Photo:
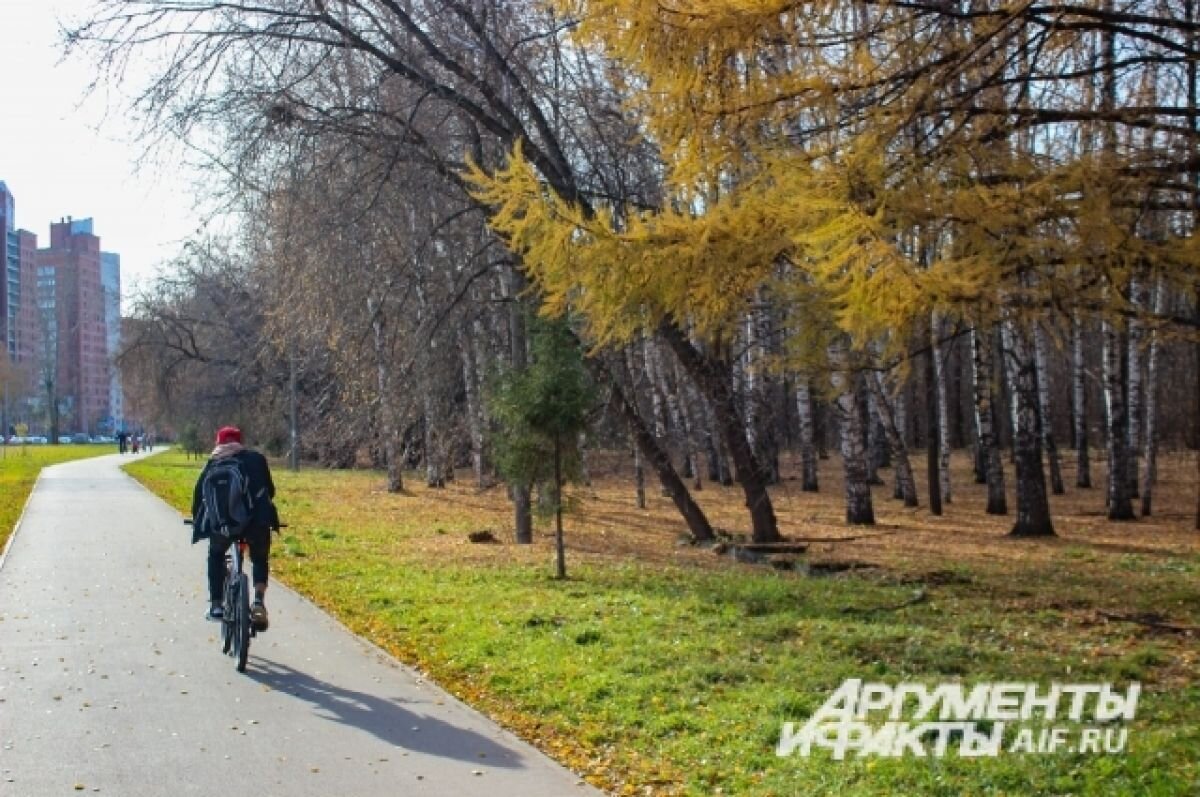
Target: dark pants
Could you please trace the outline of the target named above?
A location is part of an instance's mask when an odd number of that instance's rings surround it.
[[[215,603],[223,601],[223,588],[227,570],[225,563],[225,555],[232,543],[231,539],[218,534],[209,537],[208,574],[210,600]],[[271,544],[271,530],[267,527],[249,529],[245,536],[249,546],[249,552],[252,565],[252,580],[254,584],[267,584],[269,569],[269,556]]]

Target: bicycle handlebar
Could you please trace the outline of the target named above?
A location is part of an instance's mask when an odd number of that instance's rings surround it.
[[[183,524],[189,526],[193,525],[193,518],[183,518]],[[278,523],[272,528],[278,529],[287,528],[289,524],[283,523]]]

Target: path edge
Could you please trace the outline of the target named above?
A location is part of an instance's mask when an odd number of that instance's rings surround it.
[[[0,571],[2,571],[8,557],[11,548],[22,526],[25,514],[36,490],[41,480],[45,468],[39,470],[39,472],[25,500],[20,514],[2,551],[0,551]]]

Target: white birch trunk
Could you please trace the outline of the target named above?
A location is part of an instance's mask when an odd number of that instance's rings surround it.
[[[1012,319],[1004,322],[1007,340],[1005,358],[1009,363],[1017,391],[1014,397],[1017,423],[1014,434],[1014,446],[1016,457],[1016,522],[1010,533],[1014,536],[1053,536],[1054,531],[1049,509],[1042,458],[1038,402],[1036,358],[1026,332],[1018,328]]]
[[[635,486],[636,493],[635,496],[635,506],[639,509],[646,509],[645,473],[640,448],[635,444],[633,448],[634,464]]]
[[[462,363],[462,375],[467,408],[467,423],[471,449],[472,468],[477,488],[482,489],[486,486],[484,468],[484,424],[483,411],[480,393],[479,371],[474,352],[473,336],[464,331],[460,331],[459,346]]]
[[[668,373],[660,345],[652,345],[649,351],[649,356],[654,365],[654,371],[660,390],[664,395],[668,419],[674,438],[683,458],[685,478],[690,477],[695,478],[697,467],[689,428],[678,393],[679,382],[677,369],[673,385],[667,378]]]
[[[1127,416],[1125,404],[1126,394],[1121,376],[1121,337],[1119,331],[1109,321],[1104,321],[1102,334],[1103,344],[1103,383],[1105,402],[1107,459],[1108,459],[1107,490],[1108,518],[1112,520],[1129,520],[1134,518],[1129,489],[1127,447]]]
[[[990,332],[982,332],[976,326],[971,333],[975,421],[978,441],[985,461],[985,476],[988,487],[986,514],[1007,515],[1006,489],[1003,466],[994,421],[992,338]]]
[[[896,425],[892,408],[888,401],[884,387],[882,375],[877,372],[871,372],[864,376],[875,411],[879,417],[883,431],[891,447],[894,465],[897,497],[904,501],[905,506],[915,507],[919,504],[912,467],[908,455],[907,449]]]
[[[875,523],[870,488],[867,480],[863,434],[863,424],[853,372],[849,370],[849,354],[844,339],[831,343],[828,349],[831,371],[831,377],[840,423],[840,443],[845,476],[846,518],[848,524],[871,525]]]
[[[938,438],[939,443],[938,462],[938,474],[942,504],[952,504],[950,464],[951,443],[947,392],[947,353],[939,342],[943,327],[940,313],[934,312],[931,318],[931,343],[934,360],[934,370],[937,402]]]
[[[1091,488],[1089,443],[1088,434],[1088,408],[1083,335],[1081,322],[1077,314],[1073,314],[1071,321],[1072,375],[1072,391],[1077,468],[1076,469],[1076,486],[1082,488]]]
[[[676,359],[673,368],[678,399],[681,427],[684,443],[686,464],[693,482],[693,489],[702,490],[703,481],[700,463],[700,447],[698,430],[702,427],[702,413],[698,411],[694,397],[694,390]]]
[[[403,491],[402,465],[400,461],[398,415],[391,387],[391,366],[382,312],[373,297],[367,297],[366,303],[372,330],[372,349],[375,365],[381,431],[384,453],[388,492],[394,493]]]
[[[1054,436],[1051,412],[1051,392],[1049,382],[1049,364],[1048,345],[1045,334],[1040,325],[1035,323],[1033,331],[1039,415],[1039,424],[1042,436],[1042,443],[1049,462],[1052,493],[1059,496],[1065,493],[1061,468],[1061,460]]]
[[[1143,406],[1143,383],[1142,364],[1143,328],[1141,322],[1135,317],[1128,322],[1127,386],[1128,396],[1127,410],[1128,416],[1126,453],[1127,459],[1129,489],[1131,497],[1138,497],[1138,467],[1141,448],[1141,422]],[[1130,282],[1130,295],[1134,310],[1139,311],[1144,308],[1143,284],[1135,276]]]
[[[817,492],[819,488],[818,479],[818,458],[816,448],[812,398],[809,377],[801,375],[797,379],[796,398],[799,427],[802,474],[802,492]]]
[[[523,371],[528,365],[528,356],[526,328],[523,308],[520,299],[525,287],[525,277],[516,267],[510,267],[505,274],[505,278],[501,283],[503,294],[509,301],[508,323],[509,327],[509,347],[510,365],[516,371]],[[509,486],[510,496],[513,502],[514,512],[515,540],[518,544],[532,544],[533,539],[532,522],[532,500],[530,485],[515,484]]]
[[[1161,351],[1160,337],[1157,330],[1151,330],[1147,367],[1147,377],[1145,387],[1145,409],[1144,450],[1141,495],[1141,514],[1145,517],[1152,515],[1152,495],[1157,475],[1156,471],[1157,397]],[[1153,289],[1152,310],[1155,315],[1161,315],[1165,309],[1165,284],[1160,278]]]

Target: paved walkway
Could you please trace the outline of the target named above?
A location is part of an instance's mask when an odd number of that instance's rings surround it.
[[[0,571],[0,795],[18,797],[96,793],[122,797],[233,794],[267,797],[417,795],[556,797],[599,794],[570,772],[353,635],[310,604],[277,583],[269,590],[272,630],[253,640],[247,674],[236,673],[233,660],[220,654],[216,625],[202,620],[206,604],[203,573],[206,545],[190,546],[190,532],[177,513],[119,470],[120,455],[56,465],[43,471]]]

